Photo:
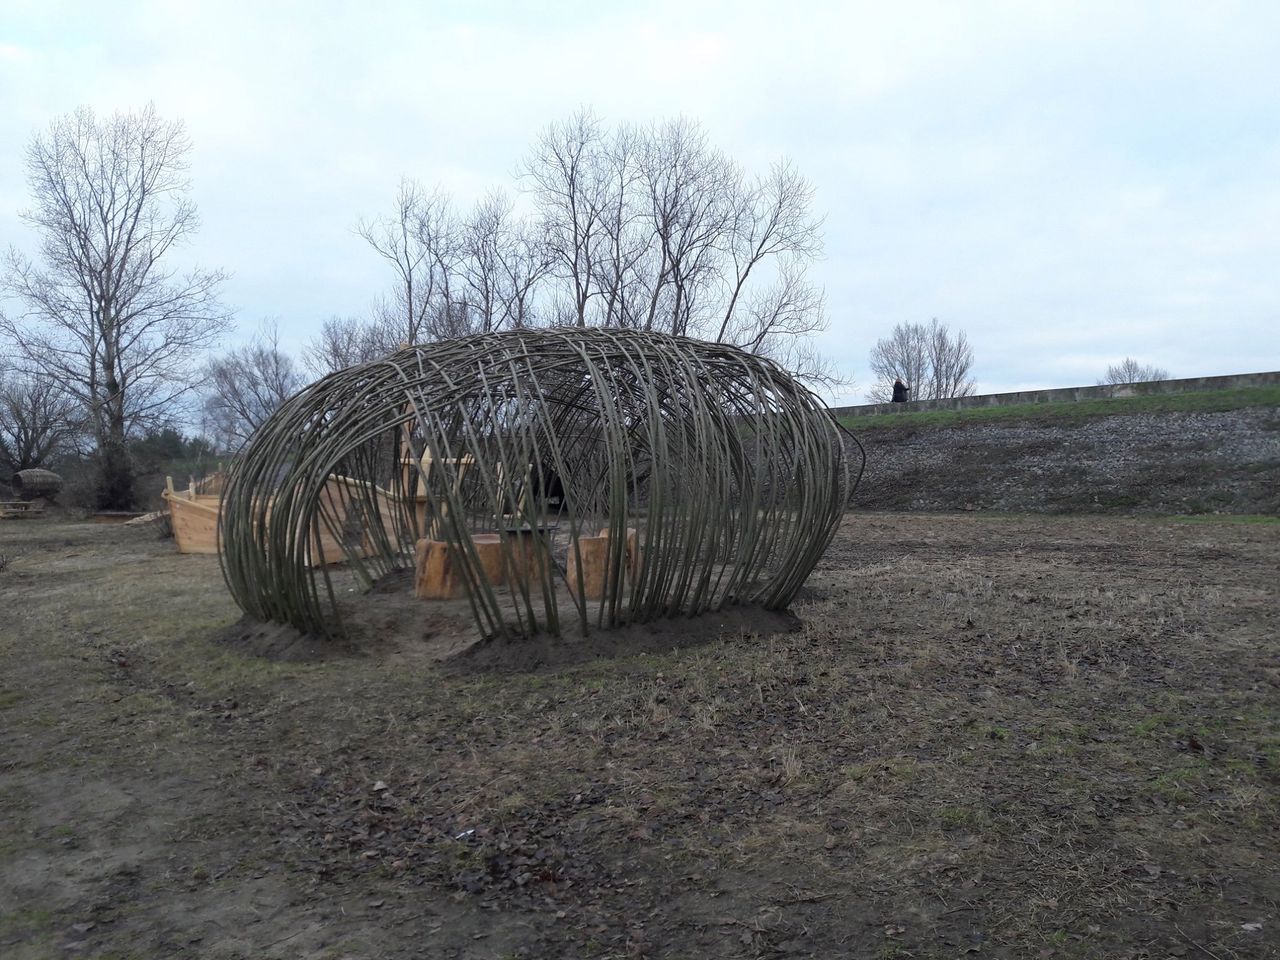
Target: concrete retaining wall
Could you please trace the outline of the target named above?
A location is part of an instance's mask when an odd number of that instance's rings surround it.
[[[859,416],[931,410],[951,410],[1035,403],[1066,402],[1091,399],[1125,398],[1155,394],[1169,394],[1255,387],[1280,384],[1280,371],[1143,382],[1131,384],[1085,386],[981,395],[941,400],[870,404],[833,408],[836,416]]]

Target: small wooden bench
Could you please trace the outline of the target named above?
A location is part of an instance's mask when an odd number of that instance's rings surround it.
[[[39,517],[44,515],[44,506],[25,501],[0,501],[0,519],[18,519]]]

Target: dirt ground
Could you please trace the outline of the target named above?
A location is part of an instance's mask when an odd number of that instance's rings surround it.
[[[226,641],[237,618],[212,557],[179,556],[150,530],[44,520],[0,525],[0,956],[105,958],[976,957],[1234,958],[1280,956],[1280,523],[1099,518],[850,514],[788,624],[742,617],[709,623],[707,643],[664,650],[660,631],[635,656],[532,658],[507,671],[495,659],[440,664],[427,605],[420,638],[366,643],[351,651],[268,660]]]

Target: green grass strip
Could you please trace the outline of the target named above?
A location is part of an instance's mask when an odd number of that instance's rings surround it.
[[[930,410],[888,414],[841,417],[840,424],[858,432],[897,427],[927,428],[996,421],[1051,420],[1072,423],[1109,416],[1175,412],[1218,412],[1257,407],[1280,406],[1280,386],[1255,387],[1172,394],[1154,394],[1145,396],[1022,404],[951,410]]]

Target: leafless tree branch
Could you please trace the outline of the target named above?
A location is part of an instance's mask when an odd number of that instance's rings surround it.
[[[7,254],[2,288],[23,307],[16,317],[0,317],[0,328],[30,368],[58,381],[83,407],[93,436],[99,471],[98,503],[104,507],[131,507],[134,499],[127,447],[130,435],[161,418],[162,412],[193,387],[194,358],[221,334],[230,317],[218,298],[223,272],[196,270],[181,274],[167,264],[166,255],[190,238],[199,224],[186,175],[191,144],[180,121],[163,121],[151,108],[99,118],[87,107],[58,119],[28,146],[26,165],[34,206],[21,215],[40,237],[37,262],[12,249]]]
[[[1127,356],[1121,363],[1108,366],[1105,377],[1098,381],[1099,385],[1119,385],[1169,379],[1169,371],[1153,364],[1143,364]]]

